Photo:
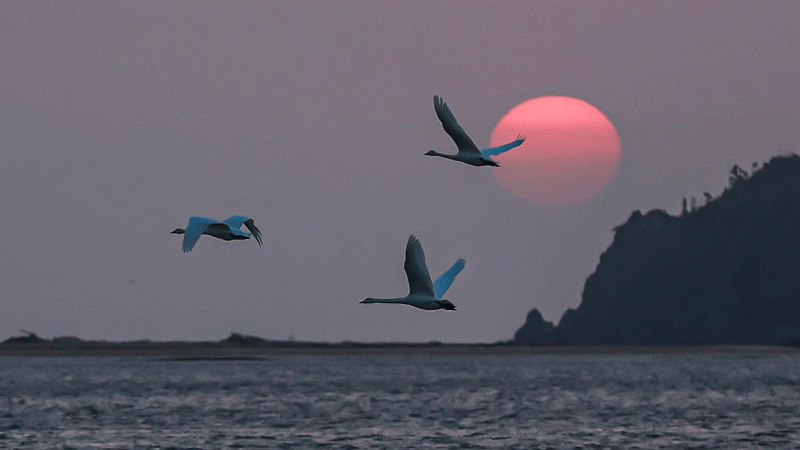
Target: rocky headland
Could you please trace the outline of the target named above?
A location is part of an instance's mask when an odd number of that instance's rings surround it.
[[[608,345],[680,345],[741,344],[800,345],[800,156],[776,156],[760,167],[754,163],[751,174],[737,165],[731,169],[728,186],[718,198],[704,192],[704,205],[698,206],[693,198],[691,208],[684,199],[683,212],[673,216],[662,210],[634,211],[626,222],[614,228],[613,242],[601,256],[596,269],[586,280],[579,308],[566,310],[557,325],[543,319],[536,308],[529,313],[525,324],[516,332],[513,342],[519,344],[552,345],[577,344]]]

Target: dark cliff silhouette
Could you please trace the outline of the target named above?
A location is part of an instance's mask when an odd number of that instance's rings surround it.
[[[602,255],[595,271],[586,281],[580,306],[566,311],[556,326],[544,321],[537,310],[532,310],[525,325],[515,333],[514,342],[529,344],[781,344],[800,345],[800,156],[776,156],[759,168],[755,163],[750,174],[737,165],[731,169],[728,188],[718,197],[707,196],[703,206],[686,210],[685,205],[680,216],[673,216],[659,209],[644,214],[636,210],[625,223],[614,228],[614,241]]]

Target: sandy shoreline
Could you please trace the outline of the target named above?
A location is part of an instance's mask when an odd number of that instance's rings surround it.
[[[292,355],[363,355],[398,354],[421,355],[549,355],[624,354],[733,354],[746,355],[789,354],[800,353],[800,348],[793,347],[749,345],[673,346],[621,346],[599,345],[563,346],[526,346],[499,344],[426,344],[404,343],[335,343],[272,342],[255,346],[222,345],[216,342],[138,342],[134,343],[85,342],[78,344],[39,343],[35,344],[0,344],[0,356],[34,357],[39,356],[105,356],[156,357],[179,360],[224,359],[256,359],[269,356]]]

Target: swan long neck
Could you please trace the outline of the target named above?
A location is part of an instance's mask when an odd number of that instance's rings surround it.
[[[442,157],[448,159],[455,160],[459,160],[453,155],[449,154],[441,153],[435,150],[431,150],[426,154],[430,156],[435,156]]]
[[[376,303],[404,303],[408,299],[405,297],[398,298],[367,298],[360,303],[367,303],[365,304]]]

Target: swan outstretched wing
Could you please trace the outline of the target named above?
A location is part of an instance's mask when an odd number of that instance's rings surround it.
[[[224,220],[224,223],[228,224],[233,229],[240,229],[242,225],[246,226],[260,246],[262,245],[262,236],[261,232],[255,224],[253,219],[249,217],[241,215],[234,215]]]
[[[183,252],[190,252],[208,226],[217,222],[215,219],[208,218],[206,217],[192,216],[189,220],[183,239],[182,248]]]
[[[420,242],[414,235],[410,235],[406,247],[404,269],[408,279],[410,295],[425,295],[434,296],[434,291],[429,272],[426,264],[424,252]]]
[[[246,221],[245,220],[244,224],[253,235],[260,247],[262,244],[262,235],[260,231],[256,225],[255,224],[253,219],[250,219]]]
[[[251,218],[247,216],[239,215],[233,215],[222,221],[229,225],[233,228],[239,229],[247,220],[251,220]]]
[[[460,258],[434,282],[434,293],[437,298],[441,298],[450,288],[455,278],[465,267],[466,259]]]
[[[526,136],[522,135],[518,135],[517,139],[509,143],[500,146],[484,149],[480,151],[481,155],[485,157],[488,157],[501,154],[507,151],[519,146],[526,140]]]
[[[434,106],[437,116],[441,122],[444,129],[456,144],[459,152],[480,154],[479,150],[457,121],[447,104],[440,96],[434,95]]]

